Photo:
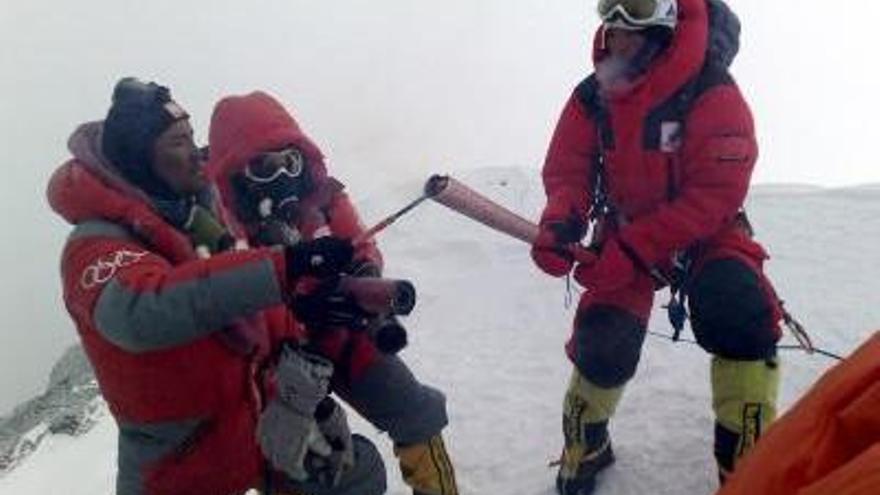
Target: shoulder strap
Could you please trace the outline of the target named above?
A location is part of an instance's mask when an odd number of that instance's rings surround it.
[[[643,146],[649,150],[655,150],[660,148],[661,140],[661,126],[663,122],[678,122],[684,125],[694,103],[698,98],[709,90],[720,85],[732,84],[733,80],[726,68],[710,59],[703,67],[698,74],[686,83],[670,97],[649,111],[646,117],[643,139]]]
[[[615,209],[608,195],[606,184],[604,157],[604,150],[614,148],[614,137],[607,108],[604,104],[599,94],[599,85],[594,73],[576,87],[574,94],[596,126],[597,138],[597,151],[590,161],[589,173],[592,192],[592,201],[590,217],[595,220],[601,217],[606,217]]]
[[[600,138],[598,142],[601,149],[612,149],[614,146],[614,138],[610,123],[608,112],[599,94],[599,83],[594,73],[581,82],[576,88],[574,93],[579,102],[582,104],[588,115],[594,122],[597,128],[598,136]]]

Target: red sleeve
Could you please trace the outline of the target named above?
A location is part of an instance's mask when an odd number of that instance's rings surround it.
[[[711,90],[698,99],[685,125],[686,132],[682,152],[681,172],[682,176],[680,189],[675,199],[662,205],[650,214],[634,219],[632,223],[621,229],[620,240],[627,245],[647,264],[653,265],[666,259],[675,252],[714,234],[733,219],[742,206],[747,193],[751,175],[758,154],[752,117],[747,105],[735,85],[725,85]]]
[[[547,199],[547,203],[541,218],[541,222],[569,219],[573,212],[580,218],[586,218],[592,201],[591,180],[591,169],[596,152],[596,127],[577,97],[573,94],[566,104],[559,119],[548,150],[542,174]]]
[[[335,194],[330,206],[329,215],[331,233],[335,236],[346,239],[354,239],[364,233],[366,229],[348,195],[342,191]],[[374,239],[370,239],[357,246],[354,258],[358,261],[367,261],[377,266],[381,272],[383,265],[382,256]]]

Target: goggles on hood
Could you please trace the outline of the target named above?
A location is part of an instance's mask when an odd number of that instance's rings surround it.
[[[600,0],[598,7],[598,12],[605,27],[617,28],[629,30],[636,30],[656,26],[664,26],[674,30],[677,22],[678,13],[677,0]]]
[[[291,147],[281,151],[262,153],[248,163],[244,171],[245,177],[254,182],[260,184],[265,184],[270,183],[283,176],[293,179],[299,178],[305,172],[305,158],[299,149]]]

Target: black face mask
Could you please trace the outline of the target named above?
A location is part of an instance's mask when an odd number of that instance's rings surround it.
[[[295,148],[289,148],[283,151],[263,154],[251,161],[243,172],[235,175],[232,179],[232,183],[236,197],[236,205],[239,215],[245,223],[252,224],[257,223],[280,222],[286,224],[295,223],[299,213],[301,200],[313,190],[312,184],[307,171],[305,160],[300,151]]]

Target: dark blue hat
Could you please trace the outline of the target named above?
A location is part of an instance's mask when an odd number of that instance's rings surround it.
[[[152,82],[146,83],[134,78],[128,77],[120,80],[115,86],[112,99],[112,105],[104,121],[102,140],[102,152],[111,163],[126,179],[139,186],[148,186],[154,179],[151,169],[151,148],[157,137],[175,121],[188,118],[188,114],[172,99],[169,89]]]

